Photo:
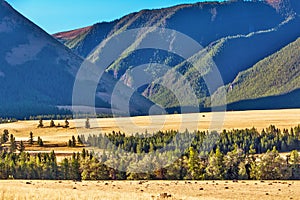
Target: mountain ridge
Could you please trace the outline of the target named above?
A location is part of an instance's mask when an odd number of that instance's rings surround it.
[[[192,65],[186,60],[176,55],[155,49],[150,49],[130,52],[117,59],[109,66],[97,86],[95,100],[98,112],[110,112],[114,109],[120,112],[126,112],[123,104],[117,105],[111,105],[111,96],[117,84],[121,83],[121,92],[118,98],[127,98],[124,92],[135,91],[130,101],[130,112],[134,115],[141,115],[148,114],[154,104],[160,105],[170,112],[176,111],[181,112],[178,108],[179,102],[171,91],[163,87],[160,83],[171,83],[177,88],[179,93],[186,94],[180,88],[181,82],[169,77],[162,79],[157,75],[152,82],[137,88],[135,87],[136,77],[131,74],[132,69],[145,63],[150,63],[164,64],[179,72],[190,84],[198,99],[201,109],[210,110],[210,100],[215,96],[215,92],[225,87],[228,99],[228,108],[237,110],[250,109],[255,109],[255,105],[261,109],[268,108],[268,104],[273,101],[279,102],[278,108],[290,107],[284,101],[289,102],[293,106],[300,107],[296,102],[289,100],[299,98],[299,86],[297,82],[300,73],[295,73],[299,64],[298,52],[300,32],[299,28],[300,22],[300,3],[296,0],[284,0],[280,1],[250,1],[212,2],[179,5],[163,9],[145,10],[127,15],[111,22],[98,23],[92,26],[56,34],[51,36],[22,15],[4,1],[0,1],[0,35],[1,39],[0,60],[0,83],[3,87],[0,91],[1,117],[15,117],[22,118],[34,115],[54,113],[71,113],[69,109],[72,104],[72,93],[77,73],[83,62],[88,56],[98,58],[96,54],[90,54],[106,38],[113,35],[137,28],[153,27],[142,34],[136,44],[143,40],[153,30],[161,28],[172,29],[182,33],[198,42],[204,49],[197,53],[206,55]],[[213,73],[209,63],[212,58],[224,81],[225,86],[220,85],[216,86],[210,91],[204,80]],[[264,77],[265,73],[281,84],[279,89],[277,85],[263,84],[254,84]],[[150,64],[145,70],[149,73],[155,74],[159,69]],[[279,63],[286,75],[271,69],[279,69]],[[257,68],[261,68],[262,74],[254,73]],[[247,98],[240,98],[242,94],[247,94]],[[247,76],[247,81],[240,78]],[[247,88],[251,83],[253,88]]]
[[[79,38],[74,38],[76,45],[70,47],[75,53],[85,57],[105,38],[111,35],[135,28],[151,26],[169,28],[183,33],[199,42],[211,55],[219,70],[226,85],[232,82],[239,72],[252,68],[256,64],[265,58],[274,54],[294,41],[300,36],[300,31],[298,27],[300,24],[299,12],[300,4],[298,0],[269,0],[265,1],[242,1],[210,2],[180,5],[162,9],[150,10],[145,10],[127,15],[117,20],[106,23],[103,29],[101,23],[94,25],[92,30],[87,34]],[[151,62],[151,52],[132,52],[125,58],[121,58],[106,69],[115,77],[131,87],[134,80],[130,75],[128,66],[133,67],[137,66],[141,63]],[[170,64],[170,66],[175,67],[191,82],[201,103],[205,95],[209,96],[204,80],[201,75],[196,75],[193,66],[190,66],[173,57],[163,58],[162,53],[152,52],[152,58],[160,63]],[[148,85],[144,90],[139,89],[141,94],[153,101],[165,107],[176,106],[177,102],[172,94],[156,83]],[[205,27],[205,31],[201,31],[201,27]],[[289,91],[283,91],[284,94]]]
[[[65,113],[72,114],[71,110],[67,109],[60,109],[66,106],[72,106],[73,89],[78,71],[84,60],[69,49],[14,9],[6,1],[0,1],[0,35],[1,39],[0,43],[2,48],[0,50],[0,83],[2,87],[0,91],[0,117],[12,117],[21,118],[28,117],[32,115],[41,115]],[[95,96],[95,106],[106,109],[110,114],[112,109],[119,109],[111,107],[110,100],[113,85],[118,82],[113,77],[106,73],[104,73],[99,83],[95,83],[97,87],[96,92],[103,94]],[[133,93],[132,105],[130,105],[132,113],[136,113],[144,114],[148,112],[147,107],[153,106],[152,102],[136,93]]]

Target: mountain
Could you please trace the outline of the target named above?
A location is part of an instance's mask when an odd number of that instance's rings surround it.
[[[297,99],[299,99],[299,95],[300,81],[300,37],[298,39],[277,52],[255,64],[253,67],[247,70],[240,72],[234,81],[224,87],[227,92],[227,102],[230,104],[236,102],[244,101],[248,100],[248,102],[261,101],[264,99],[269,99],[269,102],[273,102],[274,106],[281,107],[287,107],[291,105],[299,107],[300,103]],[[281,103],[276,105],[275,101],[279,101],[279,99],[286,99]],[[218,96],[218,90],[214,95]],[[283,106],[283,102],[288,102]],[[287,100],[288,97],[291,100]],[[290,101],[296,101],[293,103]]]
[[[76,55],[68,48],[27,19],[15,10],[6,2],[0,0],[0,7],[0,83],[1,87],[0,92],[0,117],[10,117],[23,118],[32,115],[41,115],[63,113],[70,113],[70,108],[72,104],[73,87],[75,82],[77,73],[83,63],[83,59]],[[94,100],[98,110],[105,113],[110,113],[112,109],[124,111],[116,106],[111,107],[110,99],[114,86],[118,82],[114,78],[105,72],[98,83],[91,83],[96,85],[96,96]],[[153,106],[153,103],[137,93],[133,93],[130,103],[130,110],[132,113],[139,114],[147,113],[149,107]],[[129,88],[123,85],[120,88],[127,92]],[[83,104],[74,106],[91,106]],[[124,96],[121,91],[120,98]],[[70,34],[68,38],[73,38]]]
[[[300,37],[294,42],[293,42],[282,49],[281,50],[262,60],[256,64],[251,68],[238,74],[234,81],[226,86],[226,90],[228,91],[227,98],[229,103],[247,99],[253,99],[270,96],[273,96],[290,92],[300,88]]]
[[[281,65],[285,72],[291,74],[283,76],[271,68],[277,68],[277,61],[270,61],[277,56],[287,56],[281,60],[289,59],[288,53],[296,49],[287,50],[283,48],[296,40],[300,35],[300,4],[298,0],[266,0],[264,1],[243,1],[209,2],[180,5],[168,8],[152,10],[145,10],[127,15],[120,19],[110,22],[99,23],[89,27],[73,31],[62,32],[54,35],[63,43],[75,53],[85,58],[96,56],[93,50],[99,50],[99,45],[106,38],[118,33],[123,33],[128,30],[145,27],[153,27],[173,29],[186,35],[198,42],[211,57],[216,65],[222,77],[225,86],[235,83],[238,75],[248,70],[253,71],[260,65],[261,75],[253,74],[252,77],[257,76],[256,82],[268,74],[271,78],[275,76],[282,85],[274,92],[277,85],[267,84],[256,84],[251,88],[247,88],[247,82],[228,93],[228,103],[237,103],[235,109],[248,109],[241,104],[237,104],[239,101],[256,98],[287,94],[300,87],[296,82],[299,75],[289,70],[299,66],[297,62],[298,58],[292,62],[287,62]],[[166,64],[181,73],[190,83],[200,103],[205,107],[210,107],[209,99],[219,88],[224,88],[222,84],[216,85],[210,91],[206,85],[205,80],[213,73],[213,69],[207,66],[207,60],[199,60],[196,67],[179,57],[162,51],[148,49],[141,51],[133,51],[118,59],[105,69],[106,71],[125,84],[133,88],[152,101],[167,108],[177,107],[179,103],[173,93],[160,84],[169,80],[160,80],[158,76],[153,82],[137,89],[134,84],[138,78],[131,75],[132,68],[142,64],[154,62],[161,64]],[[150,32],[140,33],[141,37],[137,41],[142,41]],[[155,73],[156,68],[149,66],[144,71]],[[179,81],[173,85],[181,86]],[[197,72],[199,68],[202,74]],[[254,91],[260,91],[257,95]],[[242,98],[244,93],[248,95]],[[282,49],[281,53],[276,53]]]

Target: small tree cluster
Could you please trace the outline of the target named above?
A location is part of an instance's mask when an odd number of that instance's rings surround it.
[[[73,137],[68,141],[67,145],[68,144],[67,146],[70,147],[75,147],[78,145],[76,144],[83,145],[83,143],[81,138],[78,134],[77,139],[77,141],[76,141],[75,136],[71,136]]]
[[[43,128],[44,127],[43,122],[42,118],[41,120],[40,118],[39,123],[37,127],[39,128]]]
[[[2,134],[0,142],[2,143],[6,143],[9,139],[9,132],[6,128],[3,132],[3,134]]]
[[[41,138],[39,137],[38,136],[37,143],[38,145],[42,147],[43,145],[44,147],[44,144]]]
[[[55,127],[55,124],[52,118],[50,122],[50,127]]]
[[[68,142],[68,147],[76,147],[76,140],[74,136],[72,136],[72,140],[71,138]]]
[[[57,125],[56,127],[56,125],[53,119],[51,119],[49,126],[50,128],[57,127],[70,128],[69,127],[69,122],[67,118],[65,118],[65,123],[62,127],[59,122]],[[38,127],[37,125],[38,128],[43,128],[44,126],[43,121],[41,118],[39,121]]]
[[[69,128],[69,123],[66,117],[65,122],[64,128]]]

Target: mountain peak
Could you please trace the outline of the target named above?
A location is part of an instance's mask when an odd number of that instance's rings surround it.
[[[298,12],[299,10],[299,0],[266,0],[267,3],[277,10],[277,12],[278,12],[283,15],[288,16],[292,15]]]

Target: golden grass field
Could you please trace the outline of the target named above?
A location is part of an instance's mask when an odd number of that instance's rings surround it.
[[[280,199],[280,200],[289,199],[300,199],[300,181],[240,181],[236,182],[230,181],[140,181],[85,181],[81,182],[63,181],[36,181],[14,180],[8,181],[0,181],[0,198],[6,200],[20,199],[21,200],[38,200],[42,199],[53,200],[111,200],[177,200],[194,200],[201,199],[205,200],[228,199],[251,199],[255,200],[259,199],[263,200]]]
[[[83,134],[90,134],[109,133],[113,131],[120,131],[129,134],[139,133],[147,131],[150,133],[160,130],[169,130],[171,129],[184,131],[186,129],[193,130],[197,129],[200,130],[217,129],[215,130],[232,129],[257,128],[259,131],[267,127],[272,124],[281,129],[285,128],[289,129],[300,124],[300,109],[286,109],[282,110],[268,110],[246,111],[237,111],[222,113],[177,114],[171,115],[147,116],[143,116],[127,118],[108,118],[90,119],[91,129],[84,129],[85,119],[69,120],[70,124],[70,128],[48,128],[50,120],[44,120],[44,124],[45,128],[37,128],[38,122],[37,120],[18,121],[18,122],[4,124],[0,124],[0,130],[8,129],[10,133],[14,134],[17,139],[27,140],[29,136],[29,132],[32,131],[36,137],[41,136],[44,141],[66,142],[70,139],[72,135]],[[64,120],[54,120],[56,124],[60,123],[62,125],[64,124]]]

